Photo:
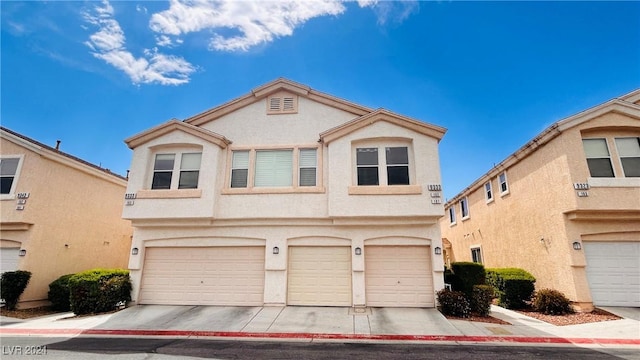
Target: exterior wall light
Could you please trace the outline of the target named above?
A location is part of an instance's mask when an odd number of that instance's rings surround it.
[[[22,257],[26,255],[26,249],[20,249],[18,255]]]
[[[136,247],[134,247],[133,249],[132,247],[131,255],[138,255],[139,251],[140,250]]]
[[[279,249],[276,245],[276,247],[273,247],[273,252],[272,250],[273,254],[277,255],[278,253],[279,255]]]
[[[358,256],[362,254],[362,249],[360,247],[356,247],[354,251],[356,256],[357,254]]]
[[[442,253],[442,249],[439,247],[435,247],[434,251],[435,255],[441,255]]]
[[[573,245],[573,249],[576,250],[581,250],[582,248],[582,246],[580,242],[576,241],[571,245]]]

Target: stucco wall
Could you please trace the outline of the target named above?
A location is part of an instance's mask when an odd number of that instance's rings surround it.
[[[70,166],[86,167],[58,154],[50,156],[32,151],[2,137],[2,155],[24,154],[21,170],[17,182],[16,192],[30,193],[23,210],[16,210],[16,199],[2,200],[2,223],[28,223],[28,230],[5,231],[11,226],[2,226],[1,239],[21,242],[21,248],[26,250],[26,256],[20,258],[19,269],[32,271],[32,278],[21,298],[21,303],[46,299],[49,283],[61,275],[98,267],[111,268],[126,268],[132,235],[132,228],[129,222],[121,218],[121,214],[126,182],[93,169],[84,171]]]

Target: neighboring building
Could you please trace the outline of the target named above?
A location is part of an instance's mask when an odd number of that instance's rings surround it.
[[[446,129],[379,109],[374,110],[339,99],[285,79],[279,79],[252,90],[249,94],[182,121],[173,120],[125,140],[134,152],[123,217],[132,221],[134,236],[129,266],[134,284],[133,300],[143,304],[374,306],[435,307],[435,291],[443,288],[441,242],[438,220],[442,215],[438,145]]]
[[[1,182],[0,201],[0,261],[1,271],[26,270],[32,273],[31,279],[20,299],[19,307],[32,307],[46,304],[49,283],[62,275],[98,267],[107,268],[126,268],[131,241],[132,229],[130,222],[121,218],[121,209],[127,183],[127,179],[3,127],[0,130],[0,178]]]
[[[445,204],[445,215],[440,222],[448,261],[474,261],[483,263],[487,267],[520,267],[532,273],[537,279],[536,288],[555,288],[565,293],[580,309],[589,310],[593,304],[605,306],[640,306],[640,89],[555,123]]]

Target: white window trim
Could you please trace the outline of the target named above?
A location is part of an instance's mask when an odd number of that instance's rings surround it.
[[[505,171],[503,171],[503,172],[499,174],[497,178],[501,197],[508,195],[510,192],[510,186],[508,180],[507,172]],[[503,175],[504,175],[504,182],[506,185],[506,190],[504,191],[502,191],[502,183],[500,180],[500,176]]]
[[[495,194],[493,190],[492,180],[488,180],[483,186],[484,191],[485,195],[485,199],[487,204],[494,202],[495,198]],[[486,187],[487,183],[489,186],[489,191],[491,194],[491,198],[488,197],[488,192]]]
[[[315,144],[303,144],[301,145],[295,145],[253,146],[249,147],[245,146],[229,147],[227,153],[227,159],[225,185],[221,193],[225,195],[242,194],[260,194],[297,193],[324,193],[325,189],[322,184],[323,182],[323,148]],[[292,169],[292,186],[280,187],[257,187],[254,185],[255,181],[256,151],[267,151],[269,150],[292,150],[292,156],[293,160]],[[316,149],[316,186],[299,186],[299,157],[300,151],[306,149]],[[233,153],[235,151],[249,151],[249,165],[247,179],[247,187],[239,188],[241,187],[231,188],[231,176]]]
[[[22,168],[24,161],[24,154],[14,154],[16,155],[9,154],[4,155],[0,155],[0,159],[9,159],[14,158],[12,159],[19,158],[18,163],[10,191],[8,194],[0,194],[0,200],[16,200],[16,190],[19,180]]]
[[[484,255],[482,250],[482,246],[478,244],[475,245],[471,245],[469,248],[471,257],[471,262],[474,262],[472,253],[473,251],[473,250],[477,249],[479,250],[480,258],[480,262],[477,263],[484,264]]]
[[[450,226],[453,226],[457,224],[457,218],[455,210],[455,205],[453,205],[448,209],[449,213]]]
[[[459,202],[461,210],[461,220],[464,221],[470,218],[470,210],[468,198],[466,195],[465,197],[461,198]],[[464,214],[465,212],[465,205],[466,207],[466,215]]]
[[[613,177],[595,177],[598,179],[602,178],[603,179],[610,179],[619,178],[618,173],[614,164],[612,149],[609,142],[609,138],[605,136],[599,136],[595,137],[583,137],[581,141],[588,140],[604,140],[606,145],[608,154],[609,161],[613,172]],[[583,148],[584,161],[587,166],[587,173],[589,174],[589,178],[595,178],[591,176],[591,172],[588,165],[588,161],[589,157],[587,157],[584,151],[584,145]],[[620,162],[620,168],[622,171],[621,163],[618,154],[616,153],[616,157],[618,158],[618,162]],[[617,149],[615,143],[613,148]]]
[[[385,140],[371,140],[357,141],[352,143],[352,186],[349,187],[349,194],[422,194],[422,187],[416,184],[415,165],[415,159],[411,141],[407,140]],[[409,185],[387,185],[387,167],[389,166],[386,161],[386,147],[406,147],[407,149],[409,176]],[[357,152],[358,148],[378,148],[378,171],[379,185],[358,185],[358,175]],[[365,190],[365,188],[377,189],[379,190]],[[391,190],[397,188],[397,191]]]
[[[153,152],[151,157],[150,166],[151,166],[149,178],[147,182],[148,186],[145,190],[156,191],[174,191],[195,190],[200,189],[201,183],[200,175],[201,175],[203,159],[203,152],[201,148],[197,148],[182,148],[178,149],[172,148],[163,148]],[[182,154],[201,153],[201,159],[198,177],[198,186],[194,189],[179,189],[179,184],[181,172]],[[172,172],[171,181],[169,189],[153,189],[153,179],[155,172],[155,163],[157,155],[174,155],[174,162]]]
[[[617,160],[618,164],[623,176],[622,177],[626,179],[639,179],[639,177],[627,177],[622,163],[622,159],[625,158],[634,158],[638,156],[624,156],[624,157],[620,155],[620,151],[618,146],[618,142],[615,140],[622,139],[626,139],[630,138],[634,139],[638,139],[638,136],[621,136],[617,137],[613,137],[614,147],[616,151]],[[614,175],[615,173],[615,166],[614,168]],[[610,155],[611,157],[611,152]]]

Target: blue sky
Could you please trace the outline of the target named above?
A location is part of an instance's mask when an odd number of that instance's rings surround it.
[[[125,175],[132,155],[122,140],[173,118],[183,119],[245,94],[253,88],[283,76],[326,93],[373,108],[383,108],[449,129],[439,147],[445,197],[449,199],[552,123],[640,87],[640,2],[338,2],[334,1],[276,2],[215,2],[174,0],[170,1],[82,2],[1,1],[1,124],[6,127],[52,146],[60,138],[62,150]]]

